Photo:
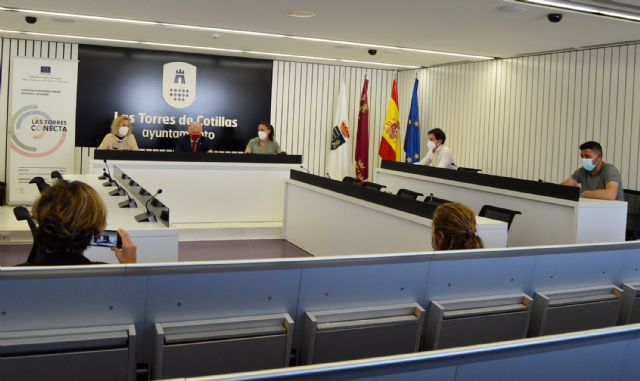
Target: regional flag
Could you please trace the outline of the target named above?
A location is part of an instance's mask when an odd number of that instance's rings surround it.
[[[420,138],[419,117],[417,91],[418,93],[418,79],[416,78],[414,83],[413,92],[407,126],[406,134],[404,144],[404,150],[406,155],[405,159],[407,163],[414,163],[420,161]]]
[[[367,180],[368,176],[368,165],[369,131],[369,113],[367,93],[368,89],[368,79],[365,77],[360,100],[360,108],[358,118],[358,126],[356,140],[356,150],[355,154],[356,168],[356,179],[363,181]]]
[[[395,78],[392,85],[392,94],[388,106],[385,119],[385,123],[383,128],[383,132],[379,149],[379,155],[383,160],[400,161],[401,150],[400,139],[399,119],[398,96],[397,83]]]
[[[341,81],[338,99],[336,103],[334,123],[331,129],[331,135],[330,150],[328,154],[326,174],[333,179],[342,180],[345,176],[349,176],[352,172],[352,154],[348,124],[347,98],[344,81]]]

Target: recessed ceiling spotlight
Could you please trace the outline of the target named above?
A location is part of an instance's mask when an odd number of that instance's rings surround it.
[[[508,5],[501,6],[495,9],[499,10],[497,11],[508,13],[522,13],[527,11],[528,10],[526,6],[514,4],[510,4]]]
[[[307,11],[289,11],[287,14],[287,16],[291,17],[300,18],[311,18],[315,16],[315,13]]]
[[[218,39],[220,38],[220,34],[214,33],[213,35],[212,33],[212,38],[214,39]]]
[[[64,23],[74,23],[75,21],[75,20],[68,18],[53,18],[51,19],[53,22]]]

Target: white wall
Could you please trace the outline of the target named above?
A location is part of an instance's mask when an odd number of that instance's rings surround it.
[[[438,127],[447,132],[447,144],[454,150],[457,164],[481,169],[486,173],[538,180],[558,181],[570,175],[578,166],[578,145],[587,140],[596,140],[603,144],[605,159],[621,170],[624,188],[640,189],[640,169],[638,165],[640,146],[640,44],[589,50],[447,66],[399,72],[399,92],[402,121],[407,118],[412,86],[417,73],[420,83],[419,100],[422,125],[422,140],[426,140],[426,130]]]
[[[4,38],[0,40],[0,64],[1,68],[0,85],[0,181],[5,181],[6,177],[6,166],[7,150],[9,146],[7,133],[8,115],[8,99],[9,81],[11,70],[11,56],[45,58],[65,60],[73,60],[77,59],[78,51],[78,44],[54,42],[11,39]]]

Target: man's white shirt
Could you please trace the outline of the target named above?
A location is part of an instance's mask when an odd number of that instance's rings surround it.
[[[420,161],[415,164],[426,165],[442,168],[455,169],[457,168],[453,165],[454,160],[452,151],[447,146],[441,145],[434,150],[430,150],[424,158]]]

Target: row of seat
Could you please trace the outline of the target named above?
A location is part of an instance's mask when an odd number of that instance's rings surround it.
[[[640,284],[623,284],[621,288],[611,285],[574,289],[536,292],[532,297],[524,293],[449,300],[433,300],[426,309],[417,303],[312,311],[306,311],[298,323],[288,313],[248,315],[207,320],[154,322],[154,354],[151,366],[154,379],[188,377],[285,367],[296,363],[300,365],[332,362],[512,340],[640,322]],[[95,372],[95,379],[133,379],[135,371],[136,332],[134,325],[127,325],[10,332],[0,332],[0,378],[15,380],[34,379],[45,371],[49,380],[66,379],[80,370]],[[293,349],[294,332],[302,333],[297,359]],[[111,369],[104,375],[97,369]]]

